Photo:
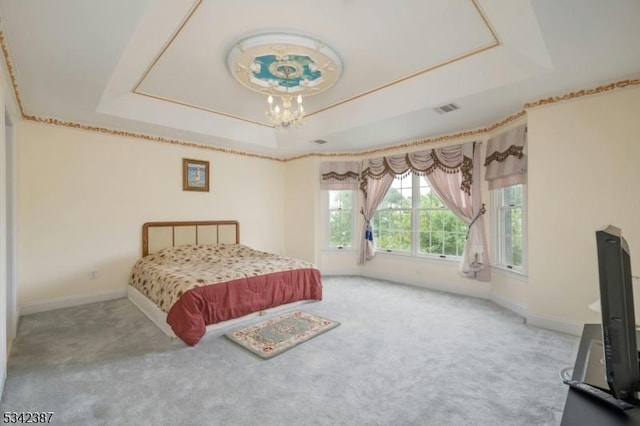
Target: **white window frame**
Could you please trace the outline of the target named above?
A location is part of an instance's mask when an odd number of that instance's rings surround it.
[[[522,194],[522,203],[521,207],[522,213],[522,265],[511,265],[505,262],[504,250],[501,245],[503,240],[501,237],[501,231],[503,227],[501,223],[501,210],[503,207],[503,188],[491,190],[492,214],[492,239],[492,266],[502,270],[511,272],[520,275],[526,276],[528,272],[528,231],[527,184],[522,184],[523,189]]]
[[[324,249],[330,251],[352,251],[357,249],[356,242],[357,241],[356,236],[358,232],[356,228],[356,215],[358,199],[356,190],[344,190],[351,192],[352,200],[351,219],[350,217],[351,227],[351,246],[349,247],[330,246],[330,194],[329,196],[331,190],[323,190],[322,193],[323,216],[324,230],[323,241]]]
[[[420,180],[421,176],[414,174],[412,176],[412,202],[410,214],[411,216],[411,227],[410,231],[411,237],[411,247],[409,251],[388,249],[377,245],[378,249],[377,253],[381,253],[393,255],[400,255],[431,259],[440,260],[459,261],[462,256],[426,253],[422,253],[419,249],[420,241],[419,216],[421,210],[429,210],[420,208]],[[449,210],[454,215],[456,214],[446,207],[442,210]],[[386,209],[378,209],[378,211],[383,211]],[[431,186],[428,180],[427,183]]]

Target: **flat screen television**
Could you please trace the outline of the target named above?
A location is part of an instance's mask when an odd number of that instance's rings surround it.
[[[638,350],[637,346],[632,281],[629,248],[626,240],[622,237],[620,228],[610,225],[604,229],[596,232],[597,251],[599,274],[599,281],[602,321],[602,332],[606,379],[612,394],[619,399],[637,399],[640,379]]]

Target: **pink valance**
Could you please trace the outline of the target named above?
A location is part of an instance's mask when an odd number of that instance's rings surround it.
[[[428,150],[371,159],[364,161],[361,177],[361,188],[366,194],[366,178],[379,179],[387,175],[404,176],[410,173],[426,176],[437,170],[447,173],[461,173],[462,177],[461,190],[468,194],[471,192],[473,160],[473,143],[463,144]]]
[[[321,163],[321,189],[328,190],[354,190],[358,188],[359,177],[360,173],[360,163],[358,162],[336,161],[338,162],[325,162]]]
[[[527,168],[526,149],[527,132],[526,123],[520,126],[498,135],[490,139],[487,144],[485,163],[486,171],[485,178],[489,183],[489,189],[494,189],[513,185],[526,183],[526,172]]]

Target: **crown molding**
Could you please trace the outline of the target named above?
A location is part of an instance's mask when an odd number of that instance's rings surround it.
[[[524,109],[531,109],[556,103],[563,102],[579,98],[581,97],[595,95],[619,89],[640,85],[640,79],[627,79],[587,89],[584,89],[573,92],[566,93],[558,96],[553,97],[543,98],[533,102],[524,103]]]
[[[185,141],[164,137],[107,128],[59,120],[55,118],[46,118],[30,115],[23,115],[23,119],[27,121],[33,121],[39,123],[52,125],[106,134],[148,141],[173,145],[191,148],[195,148],[224,153],[277,161],[286,161],[285,159],[278,157],[254,153],[246,152],[228,148],[200,143]]]
[[[331,158],[338,157],[360,157],[383,153],[396,150],[419,147],[432,144],[488,134],[525,116],[526,110],[572,100],[586,96],[592,96],[616,90],[623,90],[640,86],[640,79],[626,79],[595,87],[571,92],[552,97],[548,97],[525,103],[522,110],[486,127],[411,141],[379,148],[346,153],[336,152],[315,152],[289,157],[279,157],[248,152],[211,145],[163,137],[65,121],[54,118],[45,118],[26,114],[23,107],[18,84],[4,32],[0,30],[0,46],[4,59],[7,72],[22,119],[39,123],[131,138],[159,143],[163,143],[261,159],[284,162],[313,157]]]

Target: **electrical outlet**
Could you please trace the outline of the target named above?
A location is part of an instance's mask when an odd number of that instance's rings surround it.
[[[96,280],[99,276],[99,271],[95,270],[90,272],[89,277],[92,280]]]

